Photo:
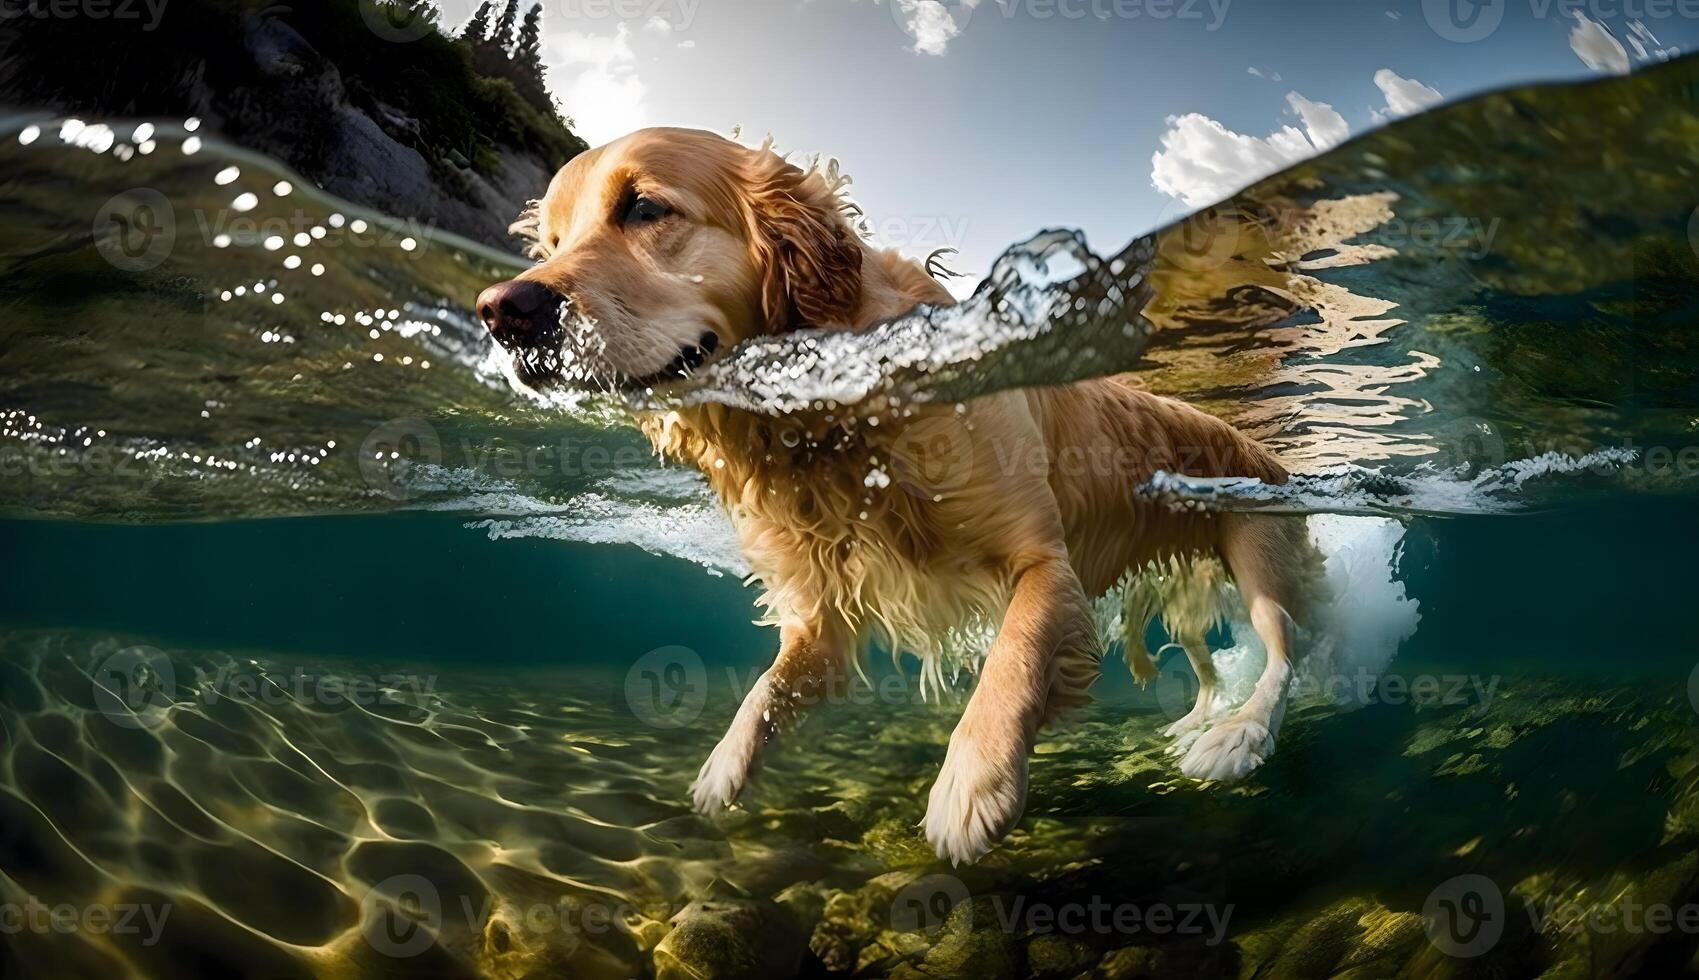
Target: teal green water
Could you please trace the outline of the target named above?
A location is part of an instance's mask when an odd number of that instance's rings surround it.
[[[771,633],[752,624],[754,592],[730,577],[706,576],[700,567],[638,549],[537,538],[493,541],[454,515],[403,515],[130,526],[38,521],[0,522],[5,551],[28,560],[0,598],[0,626],[11,629],[85,626],[191,647],[293,651],[304,654],[492,665],[624,668],[650,649],[673,644],[691,645],[709,662],[747,669],[770,659]],[[1429,518],[1411,524],[1397,574],[1423,608],[1422,627],[1400,650],[1400,662],[1443,668],[1545,671],[1594,679],[1645,676],[1678,686],[1699,661],[1699,622],[1691,605],[1691,562],[1699,550],[1699,524],[1688,501],[1591,504],[1532,516]],[[1102,690],[1131,686],[1111,671]]]
[[[5,976],[880,977],[1566,977],[1699,975],[1699,623],[1692,597],[1699,467],[1699,64],[1689,59],[1625,79],[1488,96],[1377,131],[1115,252],[1062,233],[1011,249],[974,301],[842,347],[839,360],[925,400],[1126,369],[1267,439],[1302,474],[1289,491],[1171,485],[1143,489],[1220,507],[1308,512],[1357,600],[1358,648],[1325,679],[1356,686],[1349,697],[1299,697],[1271,763],[1234,788],[1183,779],[1159,734],[1196,686],[1179,657],[1143,688],[1112,666],[1087,712],[1037,750],[1026,819],[978,866],[954,869],[935,859],[916,828],[970,676],[938,704],[884,658],[776,747],[740,808],[707,818],[689,811],[689,782],[772,650],[726,529],[698,479],[652,461],[616,403],[526,400],[511,392],[465,304],[513,261],[409,221],[368,214],[318,193],[268,161],[162,122],[142,155],[135,125],[11,119],[0,147],[0,550],[0,968]],[[781,345],[662,398],[794,400],[843,377],[825,369],[770,392],[760,364],[793,353]],[[1211,638],[1226,674],[1256,660],[1231,625]],[[1055,312],[1113,295],[1107,313],[1048,328]],[[1692,927],[1650,928],[1646,908],[1695,913]],[[1130,315],[1140,329],[1110,344],[1104,325]],[[29,914],[65,906],[64,928]]]

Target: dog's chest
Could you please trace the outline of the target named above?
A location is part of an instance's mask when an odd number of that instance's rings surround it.
[[[926,644],[919,636],[939,636],[970,621],[1000,618],[1004,589],[988,563],[956,546],[939,508],[890,481],[861,476],[860,465],[799,474],[786,488],[746,491],[727,501],[745,556],[766,589],[763,599],[779,618],[835,615],[855,627],[873,626],[915,648]],[[880,473],[876,464],[869,464],[866,473]]]

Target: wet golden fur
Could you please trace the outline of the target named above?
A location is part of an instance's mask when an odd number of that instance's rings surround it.
[[[697,780],[696,801],[704,810],[733,803],[754,771],[757,754],[869,639],[921,656],[925,683],[936,684],[961,630],[997,631],[929,802],[925,833],[943,857],[972,861],[1013,825],[1024,807],[1027,755],[1041,723],[1085,699],[1101,653],[1087,601],[1146,563],[1217,557],[1233,574],[1269,650],[1271,676],[1189,770],[1215,779],[1241,776],[1270,753],[1284,698],[1288,616],[1302,616],[1316,576],[1301,520],[1171,511],[1132,490],[1159,470],[1198,476],[1249,476],[1282,483],[1286,473],[1272,454],[1216,418],[1116,377],[985,396],[963,405],[833,406],[800,415],[768,416],[714,404],[643,416],[639,425],[662,454],[700,468],[732,518],[781,644],[778,659],[757,684]],[[646,130],[581,156],[563,169],[532,216],[541,262],[527,273],[585,310],[606,342],[598,371],[611,382],[645,375],[704,330],[730,345],[758,334],[808,327],[859,330],[923,303],[948,304],[953,299],[918,263],[863,242],[841,212],[834,187],[820,174],[708,134],[681,130]],[[609,218],[633,192],[663,197],[672,213],[654,226],[633,227]]]

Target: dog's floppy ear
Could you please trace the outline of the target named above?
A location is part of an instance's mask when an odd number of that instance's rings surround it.
[[[762,301],[766,332],[775,333],[811,326],[850,326],[861,296],[862,245],[839,213],[834,195],[818,172],[802,170],[769,152],[757,152],[748,195],[751,246],[762,275]]]

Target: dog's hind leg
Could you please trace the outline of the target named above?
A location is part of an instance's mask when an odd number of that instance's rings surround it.
[[[1185,652],[1197,679],[1198,688],[1195,702],[1190,711],[1165,729],[1162,734],[1171,738],[1181,738],[1199,729],[1206,723],[1215,699],[1218,685],[1218,677],[1210,651],[1202,634],[1195,632],[1189,632],[1178,637],[1177,642]]]
[[[692,789],[695,808],[704,814],[732,805],[755,771],[760,749],[780,731],[799,720],[807,707],[819,701],[832,681],[845,682],[847,646],[841,630],[789,625],[781,627],[780,651],[775,661],[752,685],[724,736],[701,767]]]
[[[1252,625],[1267,650],[1267,662],[1251,696],[1236,711],[1197,739],[1180,763],[1181,771],[1194,778],[1232,781],[1243,778],[1271,756],[1286,704],[1288,683],[1292,675],[1291,651],[1294,638],[1289,610],[1302,608],[1308,549],[1303,519],[1227,514],[1222,516],[1220,550],[1247,606]]]
[[[1097,676],[1098,638],[1081,583],[1064,557],[1047,555],[1030,560],[1015,572],[1012,599],[968,705],[950,739],[945,761],[931,790],[924,822],[925,834],[937,854],[955,863],[975,861],[1018,822],[1025,808],[1029,756],[1038,730],[1050,716],[1085,699],[1085,689]]]

